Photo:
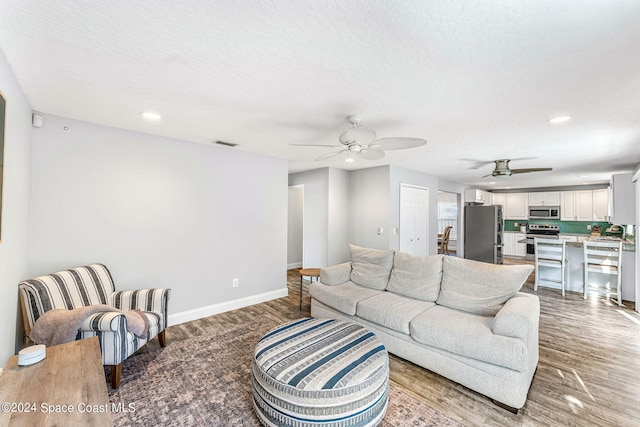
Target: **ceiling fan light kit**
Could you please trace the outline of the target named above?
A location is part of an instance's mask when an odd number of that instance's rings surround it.
[[[323,145],[297,144],[291,144],[297,146],[318,146],[334,148],[340,148],[340,150],[332,153],[327,153],[316,158],[315,161],[323,161],[337,156],[343,153],[347,153],[345,163],[353,163],[356,156],[368,160],[379,160],[385,157],[384,150],[399,150],[419,147],[427,144],[426,140],[418,138],[398,137],[392,137],[377,139],[376,131],[371,127],[361,125],[362,117],[358,115],[348,115],[346,120],[352,127],[341,133],[338,138],[341,146]]]

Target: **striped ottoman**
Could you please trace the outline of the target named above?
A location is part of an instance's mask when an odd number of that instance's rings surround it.
[[[388,356],[386,349],[373,333],[362,326],[341,320],[305,318],[288,323],[269,332],[258,343],[254,353],[253,374],[254,406],[262,425],[270,426],[375,426],[382,420],[388,404],[388,379],[389,375]]]

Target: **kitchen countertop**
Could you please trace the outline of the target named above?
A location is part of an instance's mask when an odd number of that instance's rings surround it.
[[[635,242],[625,241],[623,244],[623,251],[635,252]],[[566,244],[567,246],[581,248],[583,247],[583,242],[579,242],[569,241]],[[593,241],[619,241],[622,239],[608,239],[594,238],[590,238],[586,240]]]
[[[560,237],[567,236],[585,237],[591,241],[619,241],[622,239],[614,238],[606,238],[609,236],[604,236],[597,238],[591,237],[590,234],[566,233],[560,233],[559,235]],[[635,252],[635,242],[630,240],[626,240],[623,244],[623,251]],[[567,241],[567,246],[579,248],[583,246],[582,242],[574,241]],[[511,233],[526,234],[519,231],[504,231],[504,233]],[[518,243],[522,243],[522,241]]]

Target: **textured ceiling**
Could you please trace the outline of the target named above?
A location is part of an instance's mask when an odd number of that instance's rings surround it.
[[[0,0],[0,45],[34,111],[200,143],[223,140],[240,144],[235,149],[288,159],[290,172],[326,166],[352,169],[391,164],[439,176],[443,179],[488,188],[557,186],[607,182],[612,173],[633,171],[640,162],[640,4],[637,0],[407,1],[255,1],[68,1]],[[289,144],[336,144],[339,133],[348,128],[345,115],[362,114],[363,122],[375,128],[379,137],[408,136],[428,139],[426,147],[390,152],[381,161],[358,160],[349,166],[340,158],[322,162],[312,161],[330,148],[293,147]],[[491,172],[491,159],[512,158],[511,168],[554,167],[553,171],[493,179],[480,177]],[[164,116],[158,123],[141,120],[140,111],[153,110]],[[574,118],[567,123],[550,125],[548,118],[568,114]]]

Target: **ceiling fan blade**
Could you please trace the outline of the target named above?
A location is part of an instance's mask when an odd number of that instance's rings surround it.
[[[484,178],[489,177],[493,175],[493,173],[490,173],[490,174],[482,176],[481,178]]]
[[[371,148],[363,148],[362,150],[358,152],[358,156],[368,160],[379,160],[385,157],[385,153],[382,151],[377,149]]]
[[[396,150],[413,148],[422,146],[427,144],[427,141],[425,139],[406,137],[389,137],[387,138],[382,138],[374,141],[371,145],[376,148],[382,150]]]
[[[322,147],[339,148],[343,148],[343,146],[330,145],[326,144],[288,144],[291,146],[310,147]]]
[[[517,174],[535,172],[551,171],[553,169],[551,168],[525,168],[523,169],[511,169],[511,173],[513,174]]]
[[[321,161],[329,159],[337,156],[344,152],[348,151],[348,149],[344,149],[339,151],[328,153],[327,153],[316,158],[315,161]]]

